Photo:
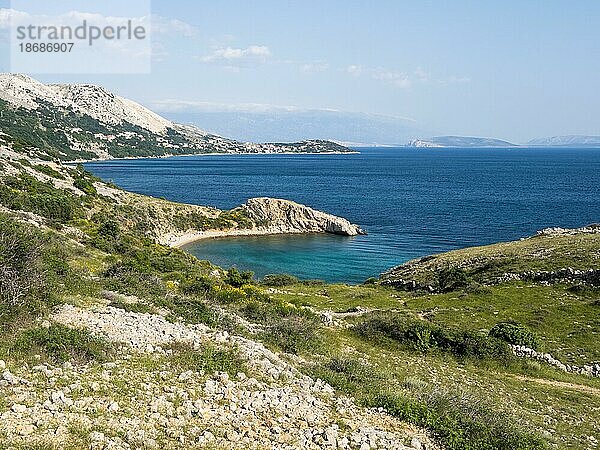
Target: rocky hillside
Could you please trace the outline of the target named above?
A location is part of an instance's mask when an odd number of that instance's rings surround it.
[[[351,152],[347,148],[329,141],[320,140],[291,143],[257,144],[241,142],[209,134],[195,127],[177,124],[165,119],[132,101],[118,96],[101,87],[87,84],[77,85],[45,85],[25,75],[5,73],[0,75],[0,141],[17,152],[38,158],[64,161],[176,155],[203,153],[250,153]]]
[[[503,243],[480,247],[467,248],[413,260],[392,269],[381,275],[381,283],[409,290],[423,290],[431,292],[441,292],[466,283],[471,282],[487,285],[496,285],[511,280],[578,283],[600,286],[600,225],[591,225],[577,229],[550,228],[540,231],[534,236],[518,241]]]

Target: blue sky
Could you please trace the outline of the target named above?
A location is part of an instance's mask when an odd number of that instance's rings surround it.
[[[275,106],[374,113],[413,119],[419,127],[440,134],[485,135],[521,142],[535,137],[566,134],[600,134],[600,2],[596,1],[402,1],[311,1],[213,1],[153,0],[152,9],[155,19],[152,73],[140,75],[35,75],[43,81],[101,83],[110,89],[157,109],[173,111],[268,109]]]

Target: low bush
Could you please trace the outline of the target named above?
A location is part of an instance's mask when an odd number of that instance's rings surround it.
[[[38,180],[33,176],[22,173],[17,177],[5,177],[0,184],[0,203],[13,210],[21,210],[34,213],[53,221],[60,223],[65,223],[77,217],[81,214],[81,203],[73,194],[65,190],[57,189],[50,183],[44,183]]]
[[[134,295],[145,298],[152,297],[160,297],[166,295],[167,290],[164,284],[158,276],[154,274],[142,272],[129,264],[120,262],[112,265],[105,270],[102,274],[102,285],[104,289],[110,290],[130,295]]]
[[[358,335],[364,338],[397,343],[410,350],[426,353],[432,351],[448,352],[457,357],[466,358],[482,358],[505,359],[510,358],[511,352],[505,342],[492,336],[487,336],[476,332],[445,328],[436,324],[414,317],[397,314],[375,314],[356,325],[353,329]]]
[[[200,349],[195,349],[188,344],[178,343],[167,347],[172,350],[172,354],[169,358],[169,362],[171,367],[181,371],[191,370],[197,372],[203,371],[208,374],[216,372],[226,372],[233,377],[238,373],[246,370],[245,364],[236,351],[232,349],[221,349],[211,345],[205,344]]]
[[[228,270],[228,271],[224,281],[228,284],[234,287],[241,287],[246,284],[250,284],[253,283],[253,279],[254,273],[248,271],[240,272],[237,268],[233,267]]]
[[[280,320],[268,326],[265,331],[260,337],[267,342],[274,345],[284,352],[298,355],[303,352],[311,352],[318,349],[320,341],[318,331],[319,328],[315,321],[305,317],[299,316],[291,316]]]
[[[523,325],[513,322],[502,322],[495,325],[489,330],[489,335],[513,345],[525,346],[533,349],[537,349],[541,346],[538,338],[533,332]]]
[[[437,279],[438,287],[441,292],[449,292],[466,287],[471,283],[471,279],[463,269],[456,267],[448,267],[440,270],[437,275]]]
[[[209,293],[213,287],[214,281],[209,277],[205,275],[194,275],[196,276],[188,277],[180,283],[180,290],[184,293],[190,295],[205,295]]]
[[[58,324],[54,324],[47,328],[34,328],[25,331],[17,337],[12,347],[14,352],[23,355],[39,354],[49,361],[57,363],[71,360],[77,362],[87,362],[91,360],[104,361],[110,358],[114,350],[113,346],[102,339],[92,335],[84,330],[74,329]]]
[[[516,424],[505,413],[467,396],[439,393],[424,395],[419,399],[388,391],[382,391],[363,399],[362,403],[369,407],[382,407],[390,414],[400,419],[428,429],[442,446],[448,450],[543,450],[549,448],[544,440],[524,430]]]
[[[196,297],[190,296],[176,296],[167,300],[160,306],[164,306],[168,307],[172,314],[166,318],[175,321],[182,320],[187,323],[193,324],[197,324],[201,323],[213,327],[218,325],[227,328],[226,324],[224,323],[225,319],[218,311],[212,308],[202,300]]]
[[[324,364],[311,367],[308,371],[313,378],[319,378],[346,394],[353,394],[357,391],[363,391],[369,388],[375,381],[383,379],[382,375],[376,371],[370,366],[361,361],[350,358],[334,357]]]
[[[33,166],[35,170],[50,177],[63,180],[66,178],[59,172],[47,165],[41,164]]]
[[[544,450],[548,448],[543,440],[518,426],[510,416],[481,399],[476,399],[461,393],[452,393],[426,390],[428,385],[420,380],[409,378],[404,383],[411,393],[405,393],[400,390],[389,390],[389,381],[384,374],[359,360],[336,357],[316,366],[306,366],[307,373],[315,378],[320,378],[345,394],[353,396],[360,405],[371,408],[383,408],[390,414],[402,420],[426,429],[442,448],[449,450]]]
[[[311,279],[307,280],[302,280],[301,282],[303,285],[317,287],[325,286],[325,284],[326,284],[324,280],[314,279]]]
[[[293,275],[287,274],[269,274],[264,276],[262,283],[263,285],[271,287],[283,287],[293,285],[299,283],[299,279]]]
[[[111,301],[108,306],[125,310],[126,311],[136,313],[151,313],[154,311],[152,307],[146,303],[140,302],[129,303],[125,302],[117,301]]]

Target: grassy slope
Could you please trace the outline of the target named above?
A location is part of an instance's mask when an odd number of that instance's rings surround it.
[[[540,235],[513,242],[500,243],[487,246],[462,249],[411,261],[393,269],[384,275],[383,280],[390,281],[397,279],[414,280],[423,285],[436,285],[438,272],[446,267],[456,267],[464,270],[477,282],[488,282],[506,273],[521,273],[527,271],[551,271],[563,268],[586,269],[600,267],[600,234],[577,233],[572,235]]]
[[[366,361],[385,376],[384,387],[416,394],[433,391],[449,391],[459,396],[465,395],[491,404],[498,410],[508,411],[528,428],[544,436],[559,448],[581,449],[590,447],[594,441],[588,438],[600,436],[600,427],[596,420],[600,412],[600,380],[578,375],[566,374],[535,362],[515,361],[505,364],[487,360],[457,358],[440,352],[421,353],[391,343],[360,338],[349,328],[337,328],[326,333],[327,347],[337,349],[331,353]],[[600,361],[600,289],[584,289],[574,291],[565,285],[544,286],[517,282],[513,282],[478,289],[474,292],[457,291],[440,294],[408,293],[377,285],[310,287],[300,284],[280,288],[279,299],[312,307],[318,311],[345,312],[360,306],[364,309],[386,311],[396,315],[409,314],[446,328],[486,333],[495,323],[511,320],[524,324],[540,337],[543,350],[566,362],[579,365]],[[600,234],[557,239],[565,251],[555,267],[572,266],[586,258],[594,258],[600,245]],[[456,256],[476,253],[479,259],[487,257],[486,247],[443,254],[439,258],[457,260]],[[535,239],[511,245],[534,250],[532,243],[539,244],[538,251],[544,252],[547,239]],[[339,314],[348,325],[359,323],[371,313],[357,316]],[[586,244],[588,254],[573,251],[566,241]],[[513,261],[513,268],[530,269],[526,262]],[[489,246],[490,254],[496,256],[499,246]],[[511,244],[501,244],[501,248],[510,250]],[[549,267],[550,260],[543,265],[538,261],[539,266]],[[353,394],[361,396],[360,386]]]

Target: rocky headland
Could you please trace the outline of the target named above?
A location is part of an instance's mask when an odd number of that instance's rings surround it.
[[[250,220],[250,225],[243,228],[236,226],[229,229],[219,230],[188,230],[176,232],[172,231],[167,233],[160,237],[160,242],[175,247],[179,247],[197,240],[220,237],[235,236],[248,236],[282,234],[327,233],[345,236],[353,236],[367,234],[363,229],[344,218],[332,215],[289,200],[262,197],[250,199],[238,209]]]

